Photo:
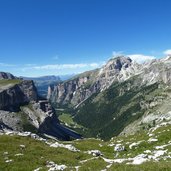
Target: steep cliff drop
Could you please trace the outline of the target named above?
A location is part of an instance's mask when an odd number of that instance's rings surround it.
[[[11,74],[3,72],[0,72],[0,129],[2,130],[9,129],[15,131],[28,131],[55,137],[56,138],[62,140],[78,139],[82,137],[75,132],[61,125],[57,118],[54,110],[51,106],[47,100],[40,100],[37,94],[37,90],[32,80],[23,80],[19,79]]]

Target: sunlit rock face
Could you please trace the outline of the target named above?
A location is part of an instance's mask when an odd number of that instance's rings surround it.
[[[71,138],[76,139],[81,137],[80,135],[60,125],[59,121],[56,116],[55,112],[50,103],[46,100],[40,100],[38,96],[37,90],[32,80],[22,80],[15,77],[10,74],[0,73],[3,75],[3,79],[0,80],[0,129],[2,130],[7,129],[15,131],[25,131],[38,132],[42,134],[46,134],[62,140],[70,140]]]
[[[160,81],[166,84],[171,84],[171,61],[170,57],[164,58],[159,60],[155,59],[142,64],[139,64],[131,60],[131,58],[123,56],[119,56],[111,59],[103,66],[101,68],[83,73],[76,76],[69,80],[50,88],[49,87],[48,99],[53,103],[61,105],[67,105],[71,107],[77,107],[94,93],[101,92],[107,89],[114,83],[123,82],[134,76],[139,75],[139,80],[140,78],[141,85],[148,85],[153,84]]]
[[[91,71],[86,72],[77,76],[54,87],[49,89],[48,99],[53,103],[62,104],[62,105],[66,105],[68,104],[72,106],[77,107],[88,98],[93,94],[106,89],[111,86],[111,84],[115,82],[119,82],[123,81],[140,72],[142,67],[138,64],[137,63],[132,61],[129,57],[120,56],[120,57],[110,59],[102,68]]]

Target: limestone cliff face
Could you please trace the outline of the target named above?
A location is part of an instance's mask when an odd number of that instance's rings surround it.
[[[93,94],[106,89],[113,83],[123,81],[134,75],[137,70],[141,68],[141,66],[134,62],[128,57],[126,58],[122,56],[121,57],[110,59],[106,65],[105,65],[100,69],[98,69],[81,74],[74,78],[70,80],[60,84],[50,89],[48,96],[48,99],[53,103],[55,103],[63,105],[68,105],[68,104],[73,107],[77,107],[78,106]]]
[[[78,139],[82,136],[73,131],[61,125],[58,119],[57,118],[55,113],[53,109],[49,103],[45,100],[42,101],[34,102],[33,102],[28,105],[25,105],[20,107],[21,111],[19,112],[12,112],[8,111],[0,110],[0,130],[7,129],[13,130],[16,131],[27,131],[34,132],[48,136],[52,136],[58,139],[63,140]]]
[[[76,106],[98,90],[98,85],[94,84],[93,85],[94,79],[93,75],[94,76],[96,75],[93,73],[97,71],[92,71],[94,72],[89,72],[84,75],[80,77],[75,78],[64,83],[58,85],[49,91],[48,97],[52,100],[53,103],[60,103],[64,105],[70,103],[74,106]]]
[[[24,114],[26,114],[28,122],[33,126],[34,126],[39,133],[49,135],[47,136],[52,136],[61,140],[70,140],[71,138],[73,139],[77,139],[81,138],[81,135],[77,134],[76,132],[72,131],[65,127],[61,125],[56,115],[54,110],[50,104],[47,100],[40,101],[36,102],[35,102],[28,106],[23,106],[22,109],[21,109]]]
[[[134,76],[138,75],[138,83],[140,86],[153,84],[157,82],[162,82],[166,84],[171,84],[171,57],[169,57],[157,60],[157,59],[143,64],[139,64],[132,60],[128,57],[121,56],[119,57],[110,59],[102,68],[84,73],[77,76],[56,86],[49,88],[48,98],[52,103],[60,105],[65,105],[69,107],[77,107],[93,94],[96,93],[101,92],[109,88],[112,84],[117,83],[123,82]]]
[[[15,110],[21,105],[28,103],[31,101],[37,101],[38,99],[37,92],[35,87],[33,81],[22,81],[18,84],[14,84],[14,85],[6,83],[8,84],[4,85],[6,86],[0,87],[0,110],[9,110],[7,111]]]
[[[158,60],[153,60],[150,62],[143,65],[143,70],[141,74],[141,78],[143,78],[143,84],[148,84],[146,85],[152,84],[156,82],[162,82],[166,84],[171,84],[171,57],[165,57],[167,58],[163,58]]]
[[[10,129],[16,131],[27,131],[36,132],[52,136],[62,140],[70,140],[70,138],[80,138],[82,137],[78,134],[61,125],[60,124],[57,118],[54,110],[50,104],[47,100],[40,100],[37,94],[37,91],[33,82],[29,80],[22,80],[14,79],[9,77],[6,79],[2,79],[0,82],[0,129]]]
[[[21,90],[24,94],[26,98],[27,101],[37,101],[38,99],[37,89],[36,88],[32,80],[23,80],[19,86]]]

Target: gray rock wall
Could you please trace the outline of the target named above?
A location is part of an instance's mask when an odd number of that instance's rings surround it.
[[[35,87],[32,81],[23,81],[19,84],[17,84],[9,87],[5,87],[7,88],[0,91],[0,110],[4,110],[13,111],[17,110],[19,106],[30,102],[31,101],[37,101],[38,99],[37,92]]]

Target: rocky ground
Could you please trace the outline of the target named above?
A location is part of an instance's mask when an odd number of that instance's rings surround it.
[[[18,132],[7,130],[1,131],[0,136],[0,170],[27,170],[31,171],[46,170],[50,171],[57,170],[92,170],[103,171],[114,170],[118,171],[129,170],[133,171],[136,170],[142,171],[146,170],[150,171],[165,170],[171,170],[171,141],[170,137],[171,133],[171,117],[166,118],[159,118],[161,122],[147,131],[143,131],[134,135],[114,137],[111,140],[106,142],[99,139],[90,139],[76,140],[68,142],[64,142],[52,139],[43,138],[30,132]]]

